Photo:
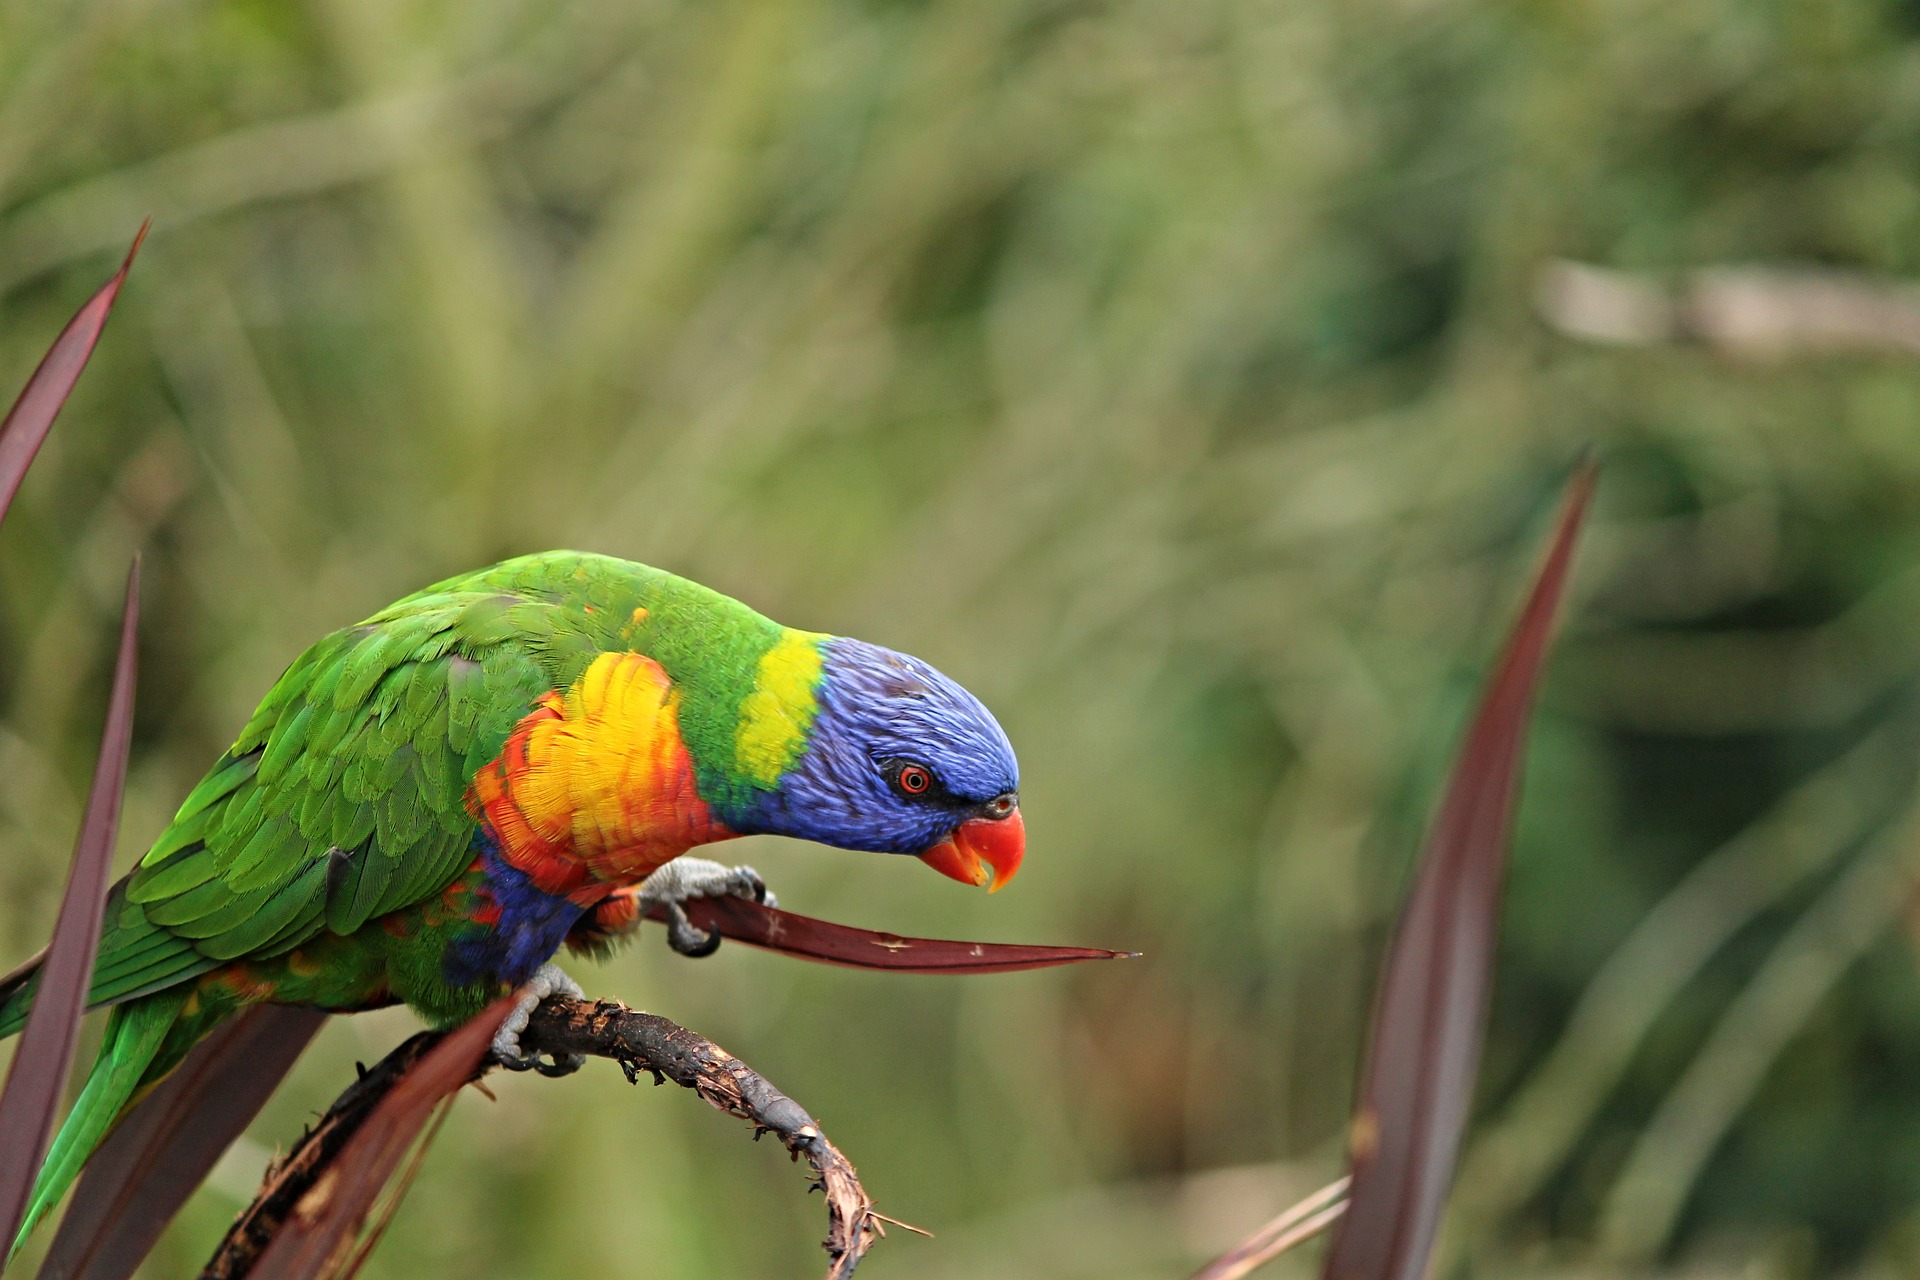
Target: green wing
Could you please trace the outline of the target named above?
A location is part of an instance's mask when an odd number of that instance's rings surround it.
[[[631,646],[647,610],[680,618],[681,629],[711,638],[759,616],[698,585],[631,562],[572,552],[552,552],[512,560],[435,585],[312,647],[276,682],[235,744],[186,799],[166,832],[108,899],[90,1003],[126,1001],[188,980],[234,958],[285,953],[325,930],[346,935],[371,919],[436,895],[467,866],[473,824],[463,801],[472,774],[498,754],[512,728],[545,691],[569,686],[603,648]],[[20,1029],[37,986],[38,957],[0,978],[0,1038]]]
[[[92,996],[94,1004],[124,1000],[186,980],[233,958],[270,956],[293,949],[322,931],[350,934],[368,920],[436,895],[467,866],[474,823],[463,804],[467,782],[498,753],[513,726],[564,673],[582,668],[594,649],[565,602],[504,593],[459,591],[455,582],[403,601],[359,626],[332,634],[301,656],[271,690],[237,741],[182,804],[171,825],[111,900]]]

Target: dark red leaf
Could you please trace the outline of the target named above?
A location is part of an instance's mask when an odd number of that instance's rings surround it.
[[[129,574],[116,667],[100,752],[67,886],[34,999],[0,1102],[0,1251],[11,1246],[47,1147],[70,1067],[93,970],[120,811],[132,724],[140,563],[136,560]]]
[[[830,965],[911,973],[982,974],[1034,969],[1084,961],[1134,957],[1138,953],[1071,947],[985,943],[913,938],[854,928],[769,907],[742,897],[698,898],[685,904],[689,919],[699,927],[746,944]],[[664,911],[655,910],[648,917],[664,921]]]
[[[250,1274],[250,1280],[309,1280],[318,1275],[349,1276],[364,1257],[351,1248],[370,1210],[400,1163],[442,1103],[474,1077],[489,1049],[492,1036],[515,1003],[508,995],[447,1036],[408,1071],[367,1118],[330,1169],[300,1200]]]
[[[4,420],[0,420],[0,520],[5,515],[40,446],[90,358],[134,258],[151,224],[143,223],[120,268],[71,319],[42,360]]]
[[[190,1053],[183,1063],[129,1113],[89,1161],[39,1274],[40,1280],[124,1280],[132,1274],[173,1217],[234,1139],[248,1126],[322,1024],[326,1015],[315,1009],[266,1004],[255,1006],[219,1027]]]
[[[1547,557],[1468,729],[1385,962],[1351,1138],[1353,1175],[1349,1211],[1328,1254],[1324,1274],[1331,1280],[1417,1280],[1425,1274],[1470,1105],[1490,990],[1512,817],[1529,711],[1577,536],[1594,487],[1596,469],[1589,461],[1572,480]]]

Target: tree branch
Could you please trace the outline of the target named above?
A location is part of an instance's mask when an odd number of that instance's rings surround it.
[[[804,1158],[816,1174],[815,1186],[824,1192],[829,1210],[829,1233],[822,1245],[830,1259],[829,1280],[846,1278],[885,1229],[854,1169],[805,1110],[752,1069],[703,1036],[658,1015],[632,1010],[617,1002],[550,999],[535,1010],[521,1043],[529,1049],[607,1057],[619,1062],[631,1082],[643,1071],[695,1090],[708,1104],[752,1123],[756,1137],[772,1131],[796,1160]]]
[[[711,1105],[751,1123],[756,1139],[767,1131],[777,1135],[796,1161],[805,1158],[827,1200],[830,1227],[823,1245],[830,1259],[828,1280],[848,1278],[884,1228],[854,1169],[805,1110],[752,1069],[708,1039],[665,1018],[608,1001],[591,1002],[555,996],[537,1008],[521,1040],[526,1050],[609,1058],[619,1064],[631,1082],[644,1073],[690,1088]],[[379,1103],[440,1039],[442,1033],[422,1032],[403,1043],[348,1087],[286,1157],[269,1167],[255,1200],[236,1220],[201,1274],[201,1280],[243,1280],[290,1216],[315,1212],[328,1196],[328,1174],[337,1156]],[[495,1067],[490,1060],[474,1075],[477,1081]]]

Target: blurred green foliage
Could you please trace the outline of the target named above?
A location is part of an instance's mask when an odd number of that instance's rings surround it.
[[[0,383],[13,387],[148,212],[157,223],[104,344],[0,537],[0,946],[10,962],[49,928],[101,712],[119,581],[133,550],[149,557],[140,722],[123,857],[131,859],[301,646],[432,579],[517,552],[574,545],[673,567],[791,622],[914,650],[982,693],[1021,748],[1032,851],[1017,888],[989,901],[895,861],[769,843],[745,851],[796,909],[903,932],[1139,947],[1134,964],[960,981],[824,971],[733,947],[695,964],[646,944],[584,982],[707,1031],[805,1103],[859,1165],[884,1210],[939,1232],[889,1239],[865,1269],[877,1277],[1173,1277],[1337,1171],[1353,1063],[1382,934],[1466,701],[1498,638],[1569,460],[1590,442],[1606,460],[1601,507],[1534,742],[1486,1080],[1448,1252],[1465,1274],[1911,1275],[1920,1253],[1920,999],[1909,938],[1920,567],[1920,370],[1910,352],[1580,342],[1541,321],[1542,270],[1561,257],[1662,278],[1704,266],[1807,263],[1899,278],[1920,274],[1920,17],[1892,0],[1474,3],[1463,0],[313,0],[0,0]],[[789,1165],[683,1095],[633,1091],[609,1067],[463,1099],[368,1274],[379,1276],[809,1276],[822,1213]],[[396,1011],[339,1021],[169,1237],[150,1274],[188,1275],[287,1135],[409,1024]]]

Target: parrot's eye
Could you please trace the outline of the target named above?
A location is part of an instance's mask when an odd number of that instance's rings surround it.
[[[950,807],[956,803],[938,776],[929,766],[904,758],[892,758],[878,761],[882,776],[896,795],[906,799]]]

